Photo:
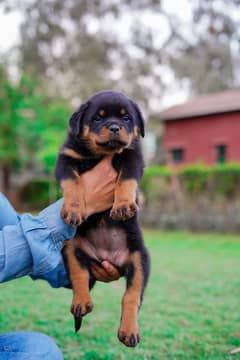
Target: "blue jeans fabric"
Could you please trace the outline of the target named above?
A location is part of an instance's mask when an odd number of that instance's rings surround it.
[[[0,359],[3,360],[63,360],[63,356],[61,352],[57,346],[51,338],[46,335],[39,333],[35,332],[31,332],[17,331],[18,332],[7,333],[0,336]]]
[[[51,338],[46,335],[40,333],[27,331],[17,331],[12,333],[0,334],[0,360],[38,360],[42,359],[49,360],[63,360],[63,356],[60,350]],[[20,217],[5,197],[0,193],[0,231],[4,226],[11,225],[16,225],[20,221]]]

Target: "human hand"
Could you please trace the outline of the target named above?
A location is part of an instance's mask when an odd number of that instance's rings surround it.
[[[92,261],[91,267],[91,271],[96,280],[104,282],[109,282],[117,280],[121,277],[121,275],[116,267],[106,260],[99,265],[97,263],[93,262]]]
[[[81,175],[81,178],[83,182],[84,189],[84,193],[86,208],[86,213],[87,217],[91,215],[111,208],[114,200],[114,192],[117,180],[118,175],[116,171],[112,165],[112,156],[105,156],[92,170],[88,171]]]

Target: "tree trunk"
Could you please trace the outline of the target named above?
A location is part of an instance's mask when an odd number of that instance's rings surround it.
[[[10,184],[11,172],[11,168],[8,164],[2,166],[2,190],[5,195],[8,196],[10,195]]]

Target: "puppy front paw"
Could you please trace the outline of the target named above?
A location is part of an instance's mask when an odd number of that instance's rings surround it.
[[[110,217],[111,216],[113,220],[126,220],[132,217],[136,214],[138,210],[138,206],[135,201],[131,202],[127,201],[120,201],[114,203],[110,213]]]
[[[84,221],[84,217],[83,212],[81,208],[80,203],[76,201],[77,202],[67,203],[64,202],[64,203],[61,210],[61,216],[68,225],[73,226],[78,226]]]

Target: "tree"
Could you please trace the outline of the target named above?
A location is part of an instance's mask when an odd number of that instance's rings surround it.
[[[25,17],[21,27],[20,60],[20,68],[35,75],[39,73],[53,95],[58,94],[76,103],[86,98],[93,92],[103,88],[112,88],[124,91],[141,103],[152,113],[152,100],[160,99],[163,91],[167,91],[166,70],[174,73],[178,82],[188,82],[190,91],[194,93],[202,93],[216,91],[239,86],[240,79],[236,71],[239,60],[239,43],[240,35],[238,18],[232,15],[238,11],[239,0],[190,0],[192,14],[188,20],[181,14],[167,12],[161,0],[113,0],[105,1],[70,0],[66,2],[59,0],[32,1],[24,0],[1,0],[11,9],[20,9]],[[169,33],[162,42],[156,41],[161,39],[160,29],[151,27],[151,19],[158,15],[159,21],[169,28]]]
[[[62,144],[66,136],[68,125],[69,120],[71,112],[70,108],[64,99],[56,98],[54,99],[48,99],[45,104],[45,107],[43,119],[44,128],[41,135],[41,148],[40,146],[35,155],[42,165],[45,173],[53,175],[56,160],[59,148]]]
[[[147,105],[152,94],[159,93],[162,88],[161,75],[154,69],[159,62],[159,51],[153,52],[153,37],[149,29],[145,28],[141,22],[141,14],[150,7],[152,11],[161,13],[161,0],[130,0],[111,0],[106,2],[95,0],[91,1],[83,0],[70,0],[66,2],[60,0],[42,1],[34,0],[30,1],[5,0],[4,3],[8,5],[9,9],[20,9],[25,17],[21,27],[21,31],[19,51],[20,55],[20,70],[34,75],[39,74],[53,95],[63,96],[76,104],[94,92],[104,88],[111,88],[124,91],[137,100]],[[130,13],[135,14],[134,23],[130,24],[128,32],[123,29],[117,30],[114,25],[119,24],[126,28],[124,19]],[[118,34],[129,32],[124,42]]]
[[[166,5],[173,3],[156,0],[110,0],[106,1],[70,0],[66,1],[56,0],[0,0],[10,10],[18,8],[23,13],[19,47],[19,72],[28,74],[29,78],[37,76],[52,97],[63,97],[75,107],[92,93],[101,89],[111,88],[125,92],[137,101],[145,111],[146,116],[154,119],[161,106],[162,96],[173,83],[175,87],[188,89],[190,96],[240,87],[240,78],[238,73],[240,34],[239,18],[233,15],[238,12],[239,0],[188,0],[192,10],[188,17],[184,13],[185,9],[178,13],[170,12]],[[53,158],[43,148],[41,152],[42,158],[48,165],[53,163]],[[164,38],[161,38],[161,26],[152,26],[152,19],[168,30]]]
[[[179,18],[171,19],[172,35],[167,44],[165,50],[170,54],[169,59],[170,65],[179,79],[188,79],[190,84],[190,90],[197,94],[203,94],[221,91],[231,88],[239,87],[240,83],[240,78],[237,71],[240,58],[239,55],[240,33],[239,28],[240,22],[238,18],[234,16],[234,12],[238,12],[239,0],[192,0],[192,15],[189,23],[187,33],[185,22]]]
[[[3,180],[2,185],[3,192],[9,195],[11,188],[11,175],[13,171],[20,173],[27,170],[32,172],[39,173],[39,167],[42,171],[52,169],[54,165],[54,158],[57,154],[58,148],[62,141],[65,134],[69,115],[69,108],[64,100],[56,99],[51,99],[39,89],[37,82],[26,77],[22,76],[16,85],[11,82],[3,68],[0,68],[0,110],[1,114],[0,121],[0,166]]]
[[[18,132],[19,126],[20,121],[21,123],[21,104],[23,97],[21,93],[18,88],[14,87],[10,82],[4,69],[0,67],[0,81],[1,85],[0,90],[0,109],[1,113],[0,122],[0,164],[2,172],[2,185],[4,193],[8,194],[10,189],[10,176],[13,168],[17,168],[19,164],[18,139],[20,139]]]

